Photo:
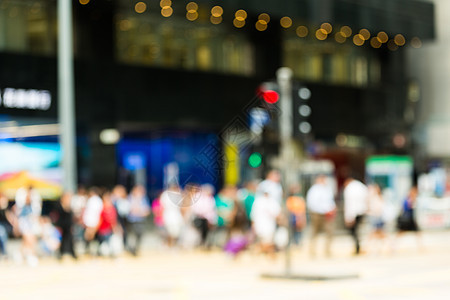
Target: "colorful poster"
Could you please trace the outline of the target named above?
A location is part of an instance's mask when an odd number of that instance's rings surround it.
[[[34,186],[40,193],[42,198],[46,200],[52,200],[56,199],[61,195],[62,189],[61,184],[62,180],[61,157],[61,149],[59,143],[27,142],[0,142],[0,193],[4,194],[10,199],[14,199],[16,191],[21,187]]]

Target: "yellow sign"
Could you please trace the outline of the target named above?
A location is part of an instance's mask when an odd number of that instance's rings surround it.
[[[239,172],[240,174],[239,161],[239,147],[234,144],[226,144],[224,147],[225,158],[224,175],[225,185],[237,185],[240,179]]]

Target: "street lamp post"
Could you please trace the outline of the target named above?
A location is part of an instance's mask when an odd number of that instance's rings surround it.
[[[63,170],[63,186],[66,191],[75,192],[77,183],[76,154],[75,127],[74,84],[73,57],[72,26],[72,0],[58,0],[58,92],[58,117],[60,125],[60,142],[62,146],[63,156],[62,162]]]

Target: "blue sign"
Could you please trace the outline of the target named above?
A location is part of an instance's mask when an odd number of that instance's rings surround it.
[[[138,153],[126,153],[124,157],[124,167],[129,170],[132,171],[136,170],[143,169],[146,167],[146,158],[144,153],[136,152]]]

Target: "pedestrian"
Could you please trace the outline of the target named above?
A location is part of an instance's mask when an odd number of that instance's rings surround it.
[[[84,186],[80,185],[77,190],[77,191],[71,198],[71,208],[74,218],[73,230],[73,234],[75,241],[84,241],[83,233],[84,235],[84,227],[82,218],[86,205],[88,199],[88,195],[87,191]]]
[[[30,201],[30,204],[34,213],[41,215],[42,205],[42,199],[40,194],[38,190],[31,185],[28,186],[22,187],[17,190],[15,196],[15,203],[16,207],[20,210],[24,205],[25,207],[27,201]]]
[[[386,206],[381,190],[380,186],[377,184],[372,184],[368,186],[368,214],[370,222],[371,228],[371,232],[368,239],[368,245],[367,249],[369,249],[373,252],[381,252],[383,247],[384,241],[386,237],[385,230]]]
[[[58,250],[61,246],[61,232],[53,225],[50,216],[42,216],[39,218],[40,222],[39,245],[40,254],[48,256],[52,256],[57,255]]]
[[[207,243],[210,231],[217,223],[217,215],[214,197],[214,187],[209,184],[203,184],[200,191],[196,196],[195,194],[196,200],[192,207],[193,219],[193,223],[195,227],[198,231],[200,236],[200,246],[208,249],[210,245]]]
[[[224,248],[225,252],[235,258],[246,248],[248,244],[248,240],[246,234],[248,227],[248,219],[245,208],[239,200],[235,198],[231,219],[229,226],[229,238]]]
[[[161,198],[162,192],[159,192],[158,196],[154,199],[153,200],[151,204],[151,209],[153,216],[153,221],[160,235],[164,235],[164,227],[163,212],[163,208],[161,204]]]
[[[20,234],[22,238],[22,254],[29,265],[34,266],[38,265],[38,259],[36,255],[36,248],[38,240],[38,236],[41,232],[40,220],[41,212],[41,200],[40,196],[32,186],[25,189],[19,189],[16,194],[16,200],[15,209],[18,221],[17,222]]]
[[[58,257],[61,259],[64,254],[71,254],[72,258],[77,259],[74,248],[74,238],[73,234],[74,216],[71,206],[71,200],[72,196],[69,192],[65,192],[61,197],[59,202],[57,205],[55,212],[53,216],[55,225],[59,230],[61,234],[61,243],[59,249]]]
[[[249,181],[251,182],[247,182],[244,186],[244,188],[242,188],[238,191],[238,195],[240,199],[244,206],[246,213],[248,219],[250,220],[251,212],[253,204],[255,200],[255,195],[258,184],[256,181]]]
[[[355,244],[355,250],[354,254],[359,256],[361,249],[359,234],[359,228],[362,223],[364,217],[367,212],[368,206],[368,188],[362,182],[350,177],[344,183],[343,199],[344,201],[344,215],[345,223],[350,232]]]
[[[306,226],[306,204],[304,199],[301,194],[301,186],[298,184],[294,184],[289,187],[289,196],[286,201],[286,204],[289,215],[289,226],[291,231],[294,244],[298,246],[300,243],[302,232]]]
[[[91,187],[89,190],[89,197],[86,203],[86,206],[83,213],[82,218],[84,229],[85,253],[88,254],[90,253],[90,248],[91,242],[95,240],[100,217],[103,207],[103,202],[100,196],[100,192],[99,188],[95,187]]]
[[[233,185],[225,185],[219,192],[215,197],[215,202],[217,213],[217,225],[216,229],[214,233],[215,246],[221,247],[222,249],[226,242],[229,238],[229,226],[232,220],[232,214],[234,207],[235,200],[237,197],[237,188]]]
[[[308,191],[306,196],[307,208],[309,212],[311,220],[311,229],[310,252],[311,257],[316,257],[316,240],[319,233],[324,229],[326,236],[325,254],[329,257],[331,256],[331,246],[334,228],[334,222],[336,211],[336,205],[334,199],[334,194],[332,188],[327,183],[327,177],[324,175],[319,175],[315,180],[315,182]]]
[[[271,170],[266,174],[266,179],[259,183],[256,189],[256,193],[255,197],[261,197],[264,193],[268,193],[270,198],[274,199],[275,200],[281,205],[282,201],[283,193],[282,187],[280,182],[281,180],[281,175],[279,171],[277,170]]]
[[[416,186],[411,187],[407,196],[403,201],[401,211],[397,219],[397,233],[393,244],[392,249],[395,250],[394,245],[397,241],[404,233],[411,232],[415,234],[417,243],[419,249],[423,250],[422,240],[419,227],[416,221],[415,211],[417,203],[418,190]]]
[[[277,221],[281,213],[281,207],[278,199],[272,197],[270,191],[260,191],[263,193],[258,194],[254,202],[251,215],[252,223],[252,227],[258,242],[260,251],[273,257],[275,253],[275,242],[274,244],[275,233],[277,229]]]
[[[7,251],[8,237],[12,234],[13,230],[13,224],[15,224],[15,220],[14,215],[8,208],[9,201],[7,197],[0,193],[0,258],[7,257]]]
[[[130,202],[128,198],[126,188],[122,185],[116,185],[112,191],[111,198],[117,213],[119,226],[122,236],[123,245],[126,246],[127,244],[127,233],[129,225],[128,222],[128,218],[130,211]]]
[[[104,255],[108,252],[110,256],[115,256],[115,252],[111,243],[111,239],[116,229],[117,221],[117,213],[112,201],[111,193],[108,191],[104,191],[101,196],[102,202],[103,203],[102,210],[99,217],[99,221],[96,227],[97,234],[99,243],[98,255]]]
[[[129,225],[128,236],[134,236],[134,244],[131,244],[129,238],[127,238],[127,243],[126,248],[132,255],[137,256],[139,253],[142,237],[145,231],[145,225],[146,218],[150,215],[151,211],[151,207],[147,196],[145,187],[141,185],[137,185],[133,187],[133,188],[129,196],[129,204],[130,204],[128,217],[127,220]]]
[[[183,218],[179,204],[182,198],[182,192],[177,184],[170,184],[167,190],[166,190],[161,194],[160,199],[162,210],[162,217],[164,226],[166,233],[166,243],[168,247],[172,247],[176,245],[180,236],[184,222]]]

